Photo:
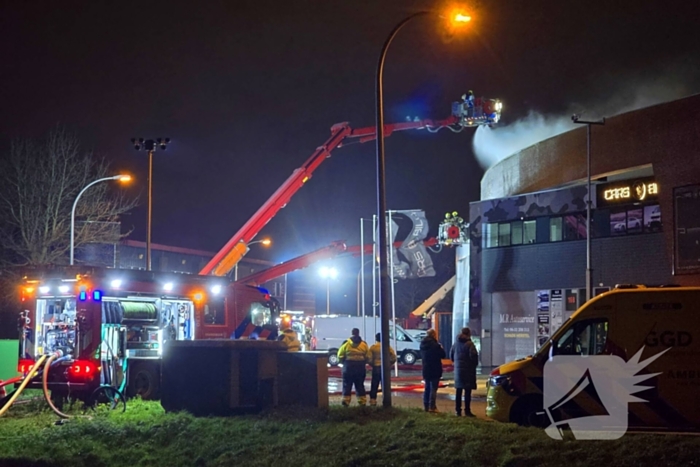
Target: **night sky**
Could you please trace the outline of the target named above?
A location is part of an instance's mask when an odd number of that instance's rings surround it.
[[[130,238],[145,241],[147,153],[132,150],[131,137],[170,137],[173,141],[166,151],[154,155],[153,243],[217,251],[300,164],[328,137],[331,125],[348,120],[354,128],[374,125],[374,75],[379,51],[390,30],[408,14],[442,3],[404,0],[190,1],[27,1],[0,3],[0,146],[3,152],[14,137],[40,137],[58,123],[77,133],[86,147],[111,160],[115,171],[127,170],[137,178],[128,193],[141,196],[141,206],[122,220],[125,228],[135,228]],[[632,88],[644,85],[682,87],[682,95],[700,91],[698,59],[700,50],[700,7],[692,0],[640,1],[501,0],[471,3],[474,20],[463,35],[449,36],[427,17],[415,21],[402,30],[389,51],[385,74],[386,123],[403,121],[406,116],[441,119],[450,115],[450,103],[468,90],[504,101],[503,127],[534,112],[567,117],[573,105],[585,108],[622,97]],[[376,213],[375,143],[340,148],[261,233],[275,240],[269,251],[255,246],[249,255],[279,262],[344,238],[351,244],[359,243],[359,219]],[[468,212],[468,203],[478,199],[482,168],[472,153],[473,128],[457,134],[444,130],[437,134],[421,131],[394,135],[387,139],[387,201],[390,209],[425,209],[435,234],[445,211]],[[358,265],[348,275],[354,280]]]

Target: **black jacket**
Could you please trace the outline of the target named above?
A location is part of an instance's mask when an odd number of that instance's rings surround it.
[[[427,335],[421,342],[420,347],[422,362],[422,375],[424,379],[430,379],[432,380],[441,378],[442,374],[442,361],[446,356],[444,349],[440,343],[435,339]]]
[[[452,348],[449,356],[454,363],[454,370],[455,388],[469,389],[473,390],[477,388],[476,381],[476,370],[478,363],[478,352],[472,340],[464,334],[460,334]]]

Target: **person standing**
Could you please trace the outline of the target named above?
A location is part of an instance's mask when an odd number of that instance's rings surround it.
[[[299,352],[301,349],[301,344],[297,337],[297,333],[291,327],[287,326],[283,331],[277,340],[284,342],[287,346],[287,350],[291,352]]]
[[[464,393],[464,398],[465,416],[472,417],[476,416],[470,411],[471,392],[477,388],[476,379],[476,369],[478,365],[478,352],[471,338],[471,330],[466,326],[457,337],[457,339],[450,352],[450,357],[454,364],[454,375],[456,392],[455,407],[455,412],[457,416],[462,416],[462,393]]]
[[[359,329],[353,328],[351,332],[351,336],[339,349],[337,355],[339,360],[343,365],[342,373],[343,379],[343,393],[342,406],[349,406],[351,399],[352,388],[354,385],[358,404],[362,406],[366,405],[366,391],[364,385],[366,374],[366,364],[371,362],[371,354],[368,345],[364,342],[360,336]]]
[[[433,329],[429,329],[425,338],[421,341],[420,348],[423,365],[422,374],[425,383],[424,390],[423,401],[425,410],[434,413],[438,412],[436,405],[436,399],[439,382],[442,375],[442,359],[446,358],[446,354],[444,348],[437,340],[437,332]]]
[[[381,365],[381,334],[377,333],[375,337],[376,341],[370,348],[371,357],[372,375],[370,394],[370,406],[377,406],[377,395],[382,376]],[[397,359],[393,348],[389,347],[390,355],[390,361],[393,366]]]

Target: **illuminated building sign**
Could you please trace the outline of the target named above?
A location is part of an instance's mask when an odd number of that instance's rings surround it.
[[[653,177],[611,183],[597,186],[597,205],[601,206],[631,204],[658,200],[659,186]]]

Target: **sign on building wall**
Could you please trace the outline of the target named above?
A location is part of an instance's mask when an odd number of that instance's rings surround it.
[[[604,207],[654,201],[658,199],[659,190],[659,186],[654,177],[646,177],[644,178],[627,180],[597,185],[596,192],[597,207]]]
[[[533,354],[535,345],[535,339],[537,331],[536,314],[531,305],[534,299],[534,292],[530,291],[506,292],[495,293],[491,296],[493,315],[492,328],[493,348],[492,361],[499,364],[516,360]]]

